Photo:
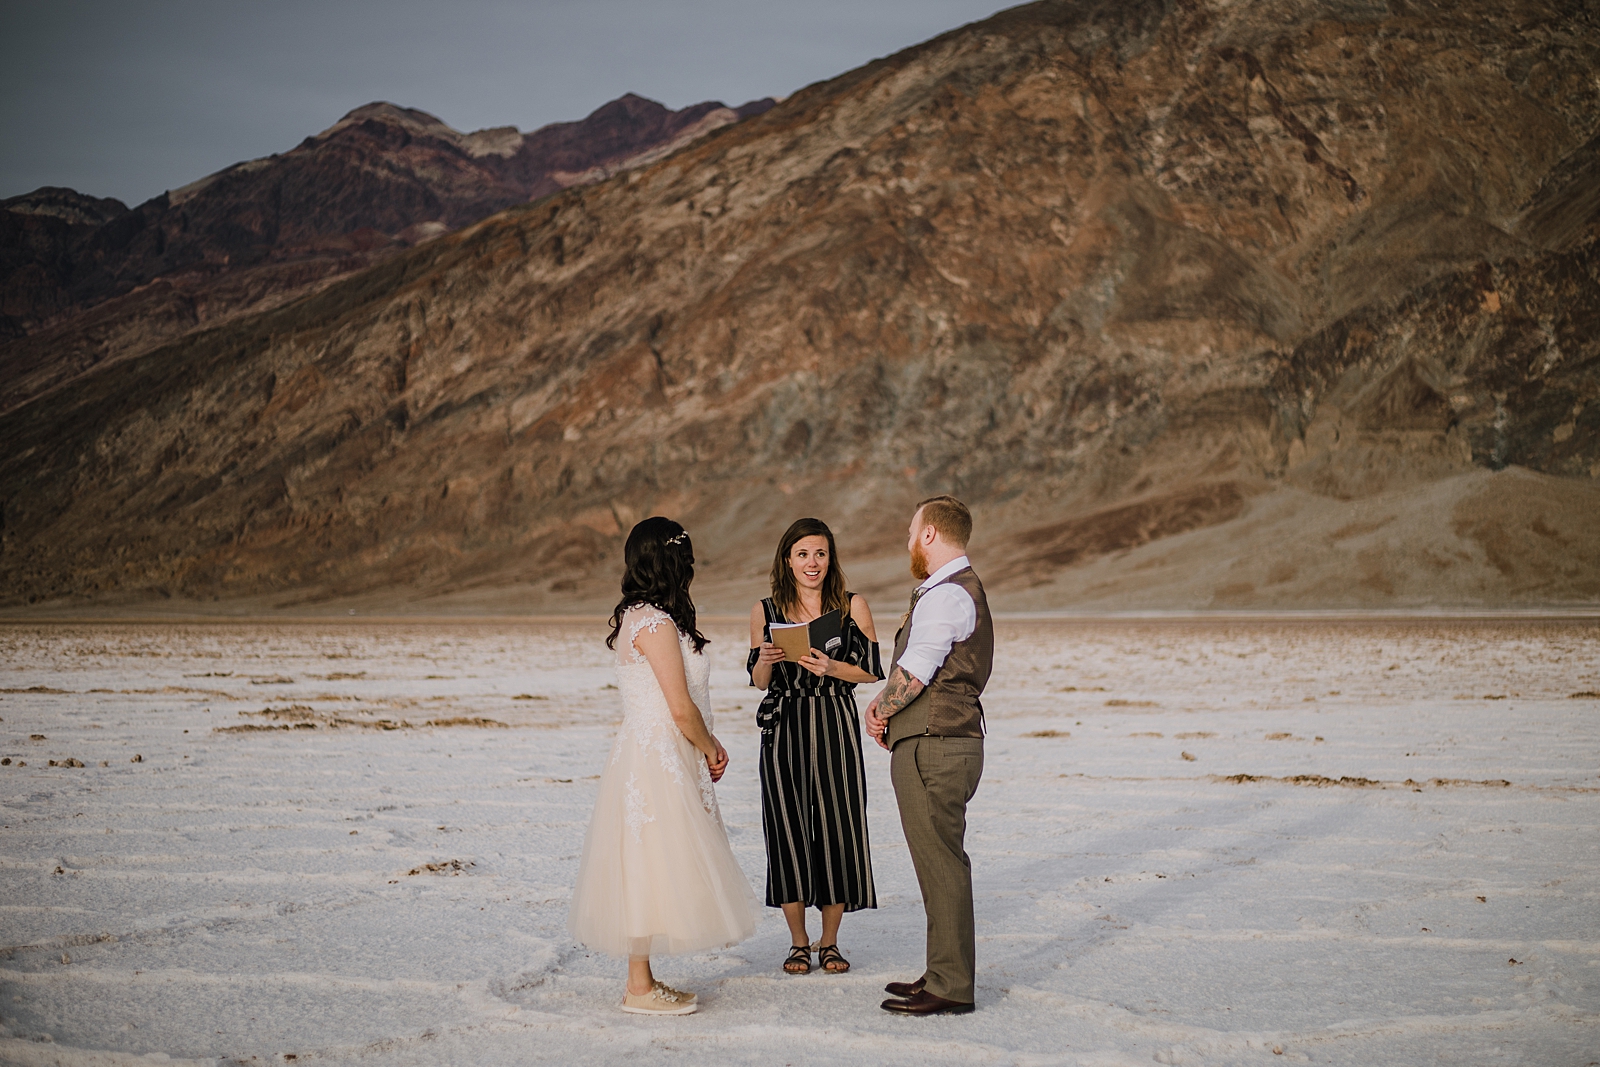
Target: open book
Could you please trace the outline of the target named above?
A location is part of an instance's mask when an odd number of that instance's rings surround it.
[[[811,648],[821,649],[830,658],[836,657],[842,648],[843,609],[835,609],[808,623],[773,623],[769,625],[772,642],[784,650],[785,661],[792,662],[803,658]]]

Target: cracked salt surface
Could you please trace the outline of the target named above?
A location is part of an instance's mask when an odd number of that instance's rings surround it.
[[[701,993],[702,1013],[669,1021],[620,1014],[621,966],[571,944],[565,910],[596,782],[619,710],[601,630],[527,622],[0,626],[0,847],[0,1063],[81,1065],[161,1062],[443,1064],[662,1062],[1079,1064],[1336,1063],[1590,1064],[1600,1061],[1600,674],[1600,628],[1588,621],[1345,621],[1123,621],[1000,623],[985,779],[969,813],[979,936],[978,1013],[954,1019],[904,1020],[879,1011],[882,983],[920,970],[923,918],[881,751],[868,747],[869,807],[880,910],[847,916],[841,939],[852,973],[781,976],[786,934],[778,912],[765,910],[756,937],[734,949],[659,962],[663,979]],[[712,625],[714,712],[734,762],[718,791],[734,848],[758,892],[764,879],[753,723],[739,628]]]

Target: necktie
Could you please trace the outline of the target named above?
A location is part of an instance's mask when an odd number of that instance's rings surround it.
[[[911,594],[908,608],[901,621],[900,629],[904,629],[908,625],[915,608],[922,595],[926,592],[925,588],[919,586]]]

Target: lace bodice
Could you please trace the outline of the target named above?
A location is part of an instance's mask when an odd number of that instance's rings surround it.
[[[623,708],[623,722],[610,758],[613,765],[623,758],[626,749],[635,746],[656,758],[676,782],[683,784],[689,775],[698,787],[705,809],[720,819],[713,785],[704,758],[688,744],[673,719],[666,697],[648,660],[633,643],[640,632],[666,626],[677,630],[675,622],[663,611],[651,605],[637,605],[624,612],[617,648],[617,677]],[[678,631],[688,690],[709,731],[713,728],[709,691],[710,662],[706,656],[696,651],[689,636]],[[655,819],[630,778],[627,784],[628,823],[636,838],[642,825]]]
[[[634,721],[659,720],[674,728],[666,699],[648,661],[633,643],[641,631],[655,632],[661,626],[677,628],[670,616],[654,606],[642,605],[629,608],[623,617],[617,652],[618,687],[621,692],[625,722]],[[714,729],[709,696],[709,659],[695,650],[691,638],[680,631],[678,635],[690,696],[700,710],[708,730]]]

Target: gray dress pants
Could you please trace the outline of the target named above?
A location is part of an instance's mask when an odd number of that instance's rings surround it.
[[[922,893],[927,922],[925,979],[928,992],[947,1000],[963,1003],[975,1002],[975,939],[970,859],[964,850],[967,804],[976,791],[983,770],[983,739],[924,735],[904,738],[894,747],[891,758],[891,774],[906,839]]]

